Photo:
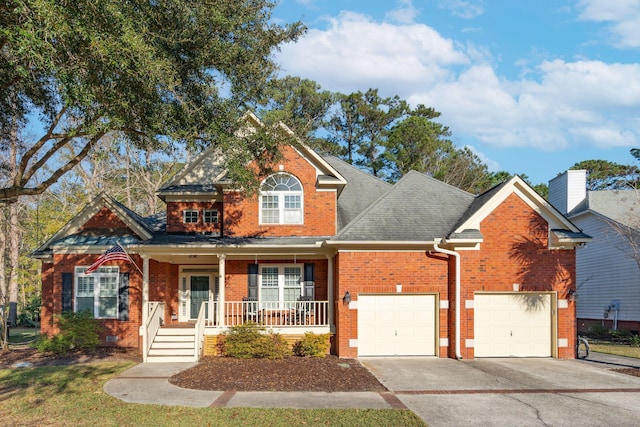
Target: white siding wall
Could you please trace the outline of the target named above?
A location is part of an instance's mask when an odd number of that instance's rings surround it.
[[[577,284],[578,288],[577,311],[577,318],[602,319],[605,306],[609,305],[615,300],[620,300],[620,310],[618,314],[618,320],[640,321],[640,269],[637,263],[620,249],[626,244],[625,239],[619,236],[615,230],[603,220],[591,213],[572,219],[576,225],[594,239],[584,247],[577,249]],[[614,319],[612,310],[608,319]]]
[[[549,181],[549,202],[562,213],[565,214],[570,211],[586,198],[586,170],[569,170],[564,173]]]

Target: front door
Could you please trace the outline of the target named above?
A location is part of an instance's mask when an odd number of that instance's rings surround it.
[[[209,300],[210,275],[203,276],[191,275],[190,278],[190,315],[189,319],[193,320],[197,319],[202,302]]]
[[[181,275],[179,289],[179,311],[178,322],[186,322],[197,319],[200,307],[203,301],[208,301],[211,290],[211,284],[215,276],[206,272],[189,272]],[[205,317],[208,317],[208,309]]]

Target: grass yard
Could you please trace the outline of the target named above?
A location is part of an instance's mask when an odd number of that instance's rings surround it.
[[[627,345],[604,343],[594,343],[590,342],[590,350],[596,352],[635,358],[640,358],[640,347],[638,347]]]
[[[11,328],[9,334],[9,343],[14,344],[27,343],[32,341],[36,339],[40,333],[39,328]]]
[[[190,426],[194,425],[237,426],[289,426],[296,425],[331,426],[424,426],[423,422],[409,410],[344,410],[340,409],[332,410],[316,409],[312,410],[239,408],[194,408],[133,404],[123,402],[106,394],[103,390],[104,383],[131,366],[133,362],[102,362],[59,367],[44,367],[0,370],[0,414],[4,425],[72,426],[89,425],[111,426],[134,425]]]

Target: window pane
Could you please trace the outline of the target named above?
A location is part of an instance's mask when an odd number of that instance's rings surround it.
[[[285,287],[300,286],[300,281],[301,269],[298,267],[285,267],[284,272],[285,283]]]
[[[99,303],[99,308],[98,317],[105,318],[115,318],[117,315],[117,297],[99,297],[98,301]]]
[[[217,223],[218,221],[218,211],[216,210],[205,210],[204,213],[204,222],[207,223]]]
[[[301,199],[300,195],[285,195],[285,209],[300,209],[301,207]]]
[[[184,211],[184,222],[187,223],[197,223],[198,221],[198,213],[200,213],[196,210],[186,210],[188,211]]]
[[[284,224],[301,224],[302,222],[302,212],[299,210],[285,210],[284,213]]]
[[[263,195],[262,198],[262,208],[265,209],[277,209],[278,207],[278,202],[279,196],[277,195]]]
[[[278,287],[278,267],[262,267],[262,287]]]
[[[300,281],[301,273],[301,268],[297,267],[284,267],[284,301],[296,301],[300,297],[301,293],[301,285]]]
[[[88,297],[93,298],[94,294],[94,276],[78,276],[76,292],[76,297]]]
[[[275,288],[263,288],[261,293],[261,297],[262,301],[278,301],[279,299],[279,291],[277,287]]]
[[[94,314],[94,302],[93,295],[90,296],[92,297],[77,297],[76,300],[76,312],[80,312],[85,310],[89,310],[93,316]]]

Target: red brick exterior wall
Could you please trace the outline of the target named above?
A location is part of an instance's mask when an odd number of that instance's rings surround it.
[[[75,266],[88,266],[94,262],[98,255],[87,255],[55,254],[53,264],[47,263],[43,264],[42,269],[43,280],[41,320],[41,332],[50,336],[59,332],[55,320],[55,315],[61,314],[62,306],[62,273],[75,273]],[[134,347],[139,348],[141,341],[138,328],[141,324],[142,277],[134,265],[124,261],[115,261],[108,264],[110,266],[119,266],[121,273],[129,273],[129,321],[119,321],[115,319],[101,319],[100,323],[103,328],[101,335],[102,345],[115,345],[125,347]],[[107,336],[117,336],[118,340],[114,343],[109,343],[105,340]],[[140,268],[142,265],[142,259],[132,254],[132,258]],[[75,298],[75,281],[74,279],[73,294]]]
[[[221,202],[209,201],[204,202],[188,201],[190,202],[183,201],[179,202],[171,201],[167,203],[167,232],[172,233],[206,232],[216,234],[220,232],[223,221],[223,208]],[[204,210],[218,210],[218,223],[204,223]],[[183,213],[186,210],[195,210],[199,211],[197,223],[185,223]]]
[[[352,301],[357,301],[359,293],[396,293],[396,285],[402,284],[402,293],[438,293],[441,300],[448,300],[448,258],[437,254],[430,254],[426,252],[404,252],[400,254],[392,252],[341,252],[336,257],[336,306],[337,354],[341,357],[352,358],[357,357],[357,348],[349,347],[349,339],[357,339],[358,322],[357,317],[358,311],[348,307],[342,300],[346,290],[350,293]],[[449,334],[447,310],[440,310],[440,337],[446,338]],[[446,354],[446,348],[440,348],[440,355]]]
[[[474,357],[473,348],[466,348],[465,340],[474,338],[474,308],[465,308],[465,301],[474,299],[475,292],[488,291],[512,292],[514,283],[520,284],[520,291],[557,292],[557,299],[566,299],[569,289],[575,288],[575,250],[548,250],[548,229],[546,221],[513,193],[481,222],[481,231],[484,237],[480,250],[459,251],[461,259],[461,356],[466,360]],[[357,348],[349,347],[349,339],[357,339],[357,310],[351,310],[340,301],[347,289],[355,302],[359,293],[396,293],[396,284],[403,284],[402,293],[439,293],[440,300],[449,300],[449,309],[440,309],[440,338],[448,338],[449,346],[440,348],[440,357],[455,357],[455,258],[443,254],[423,252],[417,253],[341,252],[336,256],[336,306],[337,352],[340,357],[357,357]],[[575,302],[569,302],[569,307],[557,309],[557,338],[567,340],[568,347],[558,347],[558,358],[573,358],[576,334],[575,323]]]
[[[259,196],[247,197],[238,192],[224,192],[224,234],[229,236],[332,236],[336,233],[337,197],[335,191],[317,191],[316,186],[317,177],[315,168],[311,165],[291,147],[282,147],[283,158],[273,170],[280,171],[279,165],[283,165],[282,172],[293,174],[301,183],[303,187],[303,224],[297,225],[259,225]]]
[[[118,216],[112,213],[108,208],[104,207],[84,224],[81,228],[81,230],[88,230],[109,228],[112,229],[128,229],[128,227]]]

